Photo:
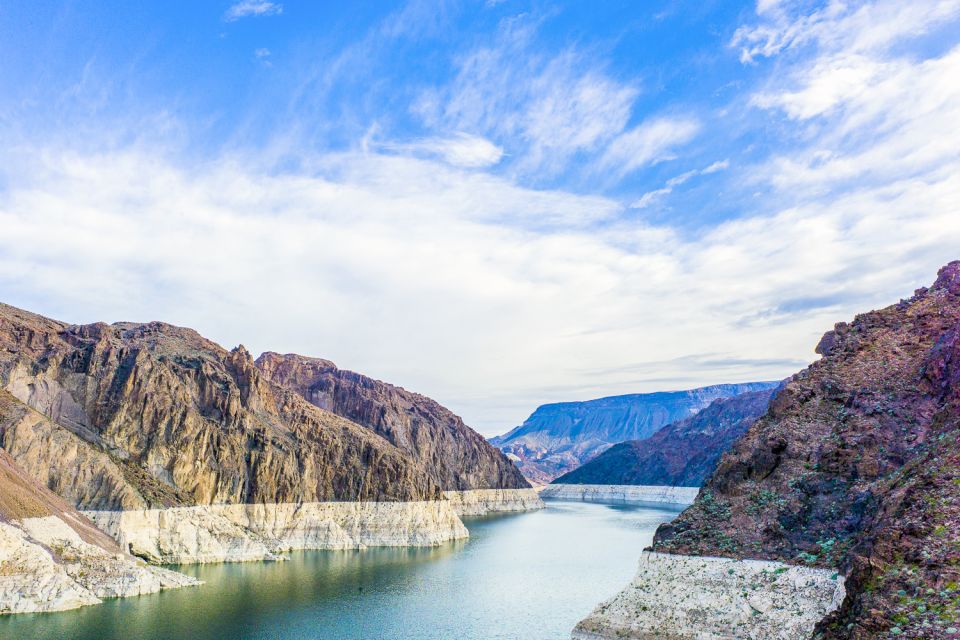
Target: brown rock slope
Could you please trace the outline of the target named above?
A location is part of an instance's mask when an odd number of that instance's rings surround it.
[[[838,568],[847,575],[847,596],[841,608],[817,626],[820,638],[960,638],[960,362],[960,261],[944,266],[933,286],[896,305],[861,315],[827,333],[817,348],[824,358],[794,377],[775,398],[769,410],[725,456],[691,508],[656,533],[655,550],[686,554],[773,559],[799,564]]]
[[[0,396],[0,435],[3,447],[33,474],[84,509],[142,508],[194,504],[296,502],[357,500],[402,501],[439,498],[441,489],[410,457],[370,430],[307,403],[300,396],[265,379],[243,346],[228,352],[193,331],[161,323],[68,325],[0,304],[0,386],[10,394]]]
[[[341,416],[372,430],[415,459],[429,476],[444,490],[497,489],[526,488],[530,486],[515,465],[502,453],[469,427],[456,415],[430,398],[353,372],[339,369],[330,361],[291,354],[284,355],[268,352],[256,359],[256,366],[269,380],[300,395],[312,404]]]
[[[775,389],[766,389],[713,401],[709,406],[690,417],[668,425],[647,439],[628,441],[615,445],[580,467],[554,480],[553,484],[659,485],[699,487],[713,471],[722,455],[765,412]]]
[[[20,468],[8,453],[0,449],[0,522],[18,521],[27,518],[41,518],[53,516],[63,520],[81,539],[110,553],[121,553],[120,549],[113,539],[98,529],[61,498],[35,480]]]

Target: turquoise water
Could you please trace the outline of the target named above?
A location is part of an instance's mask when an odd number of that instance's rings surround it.
[[[168,591],[152,595],[110,601],[71,612],[9,616],[0,619],[0,638],[117,640],[185,638],[192,640],[235,639],[323,639],[340,640],[407,639],[428,640],[567,639],[573,626],[599,602],[620,590],[632,577],[642,548],[650,543],[656,525],[677,515],[672,509],[552,501],[544,511],[465,520],[472,536],[468,541],[427,549],[373,549],[345,552],[319,551],[292,553],[288,562],[179,566],[180,570],[207,581],[202,587]]]

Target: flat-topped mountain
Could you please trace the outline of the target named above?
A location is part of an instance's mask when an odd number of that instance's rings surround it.
[[[689,417],[707,406],[714,400],[775,387],[775,382],[752,383],[715,385],[689,390],[615,396],[580,402],[553,403],[541,406],[520,426],[501,436],[492,438],[491,442],[516,461],[527,478],[539,482],[548,482],[588,461],[616,443],[647,438],[666,425]]]
[[[664,427],[646,439],[629,441],[614,445],[582,466],[554,480],[554,484],[637,485],[700,486],[713,471],[722,454],[765,412],[775,389],[766,389],[715,400],[704,409],[689,417]]]
[[[271,382],[297,393],[313,405],[348,419],[373,431],[415,459],[426,473],[444,490],[465,490],[481,488],[526,488],[530,486],[518,469],[508,458],[477,433],[465,425],[462,419],[432,399],[351,371],[339,369],[331,361],[292,354],[282,355],[268,351],[257,358],[255,365]]]
[[[860,315],[826,333],[816,349],[824,357],[791,379],[775,397],[769,409],[723,457],[694,504],[675,521],[658,529],[654,548],[661,552],[776,560],[827,568],[846,574],[847,595],[839,609],[818,625],[818,637],[862,640],[891,637],[957,638],[960,614],[960,261],[942,268],[934,285],[895,305]]]

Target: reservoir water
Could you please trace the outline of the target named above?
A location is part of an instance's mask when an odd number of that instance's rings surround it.
[[[426,549],[369,549],[362,551],[318,551],[290,553],[288,562],[182,566],[176,568],[206,581],[203,586],[126,599],[107,600],[104,604],[62,613],[7,616],[0,618],[0,639],[142,640],[184,638],[192,640],[235,639],[424,640],[567,639],[574,625],[598,603],[619,591],[632,578],[642,549],[650,543],[657,525],[673,518],[680,511],[665,507],[646,507],[551,501],[543,511],[464,520],[471,533],[470,540]]]

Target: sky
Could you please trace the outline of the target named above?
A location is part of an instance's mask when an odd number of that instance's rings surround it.
[[[191,327],[224,346],[314,355],[435,398],[487,436],[520,424],[539,404],[730,382],[782,379],[811,363],[821,333],[863,311],[891,304],[932,282],[939,266],[960,257],[960,0],[845,2],[760,0],[755,4],[713,0],[560,2],[514,0],[350,3],[249,0],[213,2],[0,2],[0,301],[73,323],[160,320]]]

